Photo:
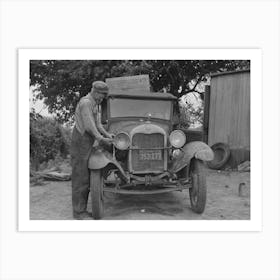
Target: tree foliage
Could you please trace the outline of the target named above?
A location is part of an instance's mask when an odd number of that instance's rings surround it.
[[[58,155],[62,157],[66,157],[69,153],[70,146],[71,136],[70,130],[64,127],[57,123],[54,119],[48,118],[44,118],[32,111],[30,113],[30,157],[31,165],[37,170],[40,163],[49,161],[51,159],[55,159]]]
[[[250,61],[238,60],[32,60],[30,63],[30,86],[34,86],[36,98],[43,99],[50,113],[55,113],[57,120],[64,122],[68,122],[72,119],[76,105],[79,99],[90,91],[92,82],[96,80],[101,80],[105,81],[106,78],[124,76],[143,74],[149,74],[152,91],[160,91],[165,90],[173,94],[178,98],[190,92],[198,92],[197,87],[201,82],[206,81],[211,73],[218,72],[246,69],[250,67]]]

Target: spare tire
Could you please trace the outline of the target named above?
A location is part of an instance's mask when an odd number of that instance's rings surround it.
[[[217,143],[211,146],[211,148],[214,153],[214,159],[211,161],[207,162],[207,165],[212,169],[219,169],[223,167],[226,163],[228,160],[230,156],[230,149],[228,145],[224,143]]]

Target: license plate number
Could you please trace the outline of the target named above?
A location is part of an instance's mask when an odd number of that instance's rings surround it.
[[[152,150],[153,151],[147,150],[140,150],[139,153],[139,160],[145,161],[154,160],[162,160],[162,154],[160,150],[156,151]]]

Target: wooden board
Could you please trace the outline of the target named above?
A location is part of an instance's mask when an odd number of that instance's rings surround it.
[[[146,92],[150,92],[150,88],[149,75],[138,75],[134,76],[128,76],[124,77],[108,78],[106,80],[107,85],[108,84],[110,92],[115,90],[118,91],[129,91],[134,90],[139,92],[139,90]]]

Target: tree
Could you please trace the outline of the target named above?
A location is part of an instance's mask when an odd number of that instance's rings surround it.
[[[36,170],[38,170],[39,166],[42,162],[46,162],[51,159],[55,159],[58,155],[64,158],[69,154],[70,148],[70,141],[71,137],[69,128],[60,125],[53,119],[49,118],[45,118],[33,112],[30,113],[30,160],[32,167]]]
[[[161,91],[165,90],[173,94],[178,98],[190,92],[196,92],[201,93],[198,89],[199,84],[206,81],[209,77],[210,73],[246,69],[250,68],[250,61],[238,60],[32,60],[30,63],[30,86],[34,86],[35,90],[35,98],[43,99],[48,108],[51,113],[55,113],[57,120],[64,122],[71,122],[76,105],[79,99],[90,91],[92,82],[96,80],[101,80],[105,81],[106,78],[113,77],[143,74],[149,74],[152,91]]]

